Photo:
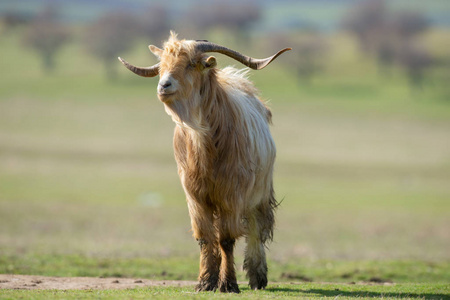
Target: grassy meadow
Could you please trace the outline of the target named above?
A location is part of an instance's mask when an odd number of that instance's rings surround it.
[[[275,63],[264,70],[250,73],[264,98],[268,99],[274,115],[273,133],[278,151],[275,175],[275,186],[278,199],[283,201],[277,212],[277,228],[269,253],[269,288],[262,297],[374,297],[449,298],[450,266],[450,81],[450,71],[443,66],[431,70],[422,89],[411,89],[402,71],[395,69],[387,76],[380,76],[374,61],[359,52],[353,40],[343,33],[330,37],[331,48],[324,73],[317,76],[310,85],[302,85],[292,72]],[[57,57],[57,70],[47,76],[41,70],[39,56],[21,45],[18,30],[0,35],[0,215],[0,273],[60,276],[105,276],[195,280],[197,275],[198,246],[191,236],[189,218],[173,155],[172,144],[173,123],[156,97],[157,79],[138,78],[120,66],[119,77],[113,82],[106,80],[102,65],[75,43],[65,47]],[[41,291],[1,291],[0,297],[53,298],[113,297],[191,296],[192,288],[161,288],[152,290],[71,292]],[[435,31],[423,36],[438,55],[447,56],[450,31]],[[122,57],[138,65],[155,62],[144,42]],[[238,280],[246,280],[242,270],[243,248],[242,241],[237,248]],[[249,49],[246,54],[263,56],[269,54],[260,49]],[[393,283],[397,286],[358,285],[359,282]],[[244,296],[256,297],[242,285]],[[220,66],[230,61],[218,56]],[[313,282],[290,286],[289,282]],[[338,285],[322,285],[318,282],[334,282]]]
[[[371,299],[375,298],[392,299],[397,299],[401,298],[410,299],[448,299],[448,287],[443,284],[400,284],[393,286],[371,286],[331,284],[305,283],[300,286],[292,284],[276,284],[266,290],[255,292],[246,287],[242,287],[241,294],[237,295],[222,294],[209,292],[199,294],[193,293],[191,287],[156,287],[151,289],[145,288],[141,288],[121,290],[91,290],[87,291],[73,290],[64,291],[58,290],[37,290],[32,292],[24,290],[5,290],[3,295],[0,295],[0,299],[5,298],[48,299],[122,299],[126,298],[131,299],[209,299],[213,298],[218,299],[294,299],[301,297],[305,299],[327,298],[352,299]]]

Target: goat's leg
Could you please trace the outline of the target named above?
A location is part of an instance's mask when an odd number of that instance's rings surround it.
[[[222,236],[219,241],[222,260],[221,261],[220,272],[219,279],[218,288],[220,292],[229,292],[240,293],[236,278],[234,262],[234,255],[233,255],[235,243],[235,239],[228,236]]]
[[[219,277],[220,257],[217,252],[217,245],[215,241],[207,240],[203,238],[198,239],[200,247],[199,281],[196,287],[196,291],[216,291]]]
[[[190,207],[191,222],[193,231],[193,235],[199,243],[200,249],[199,278],[198,277],[199,282],[195,289],[198,291],[216,291],[219,277],[220,255],[218,252],[217,237],[214,227],[214,220],[212,211],[206,211],[202,209],[201,210],[197,207],[194,214]]]
[[[274,221],[273,210],[271,206],[262,204],[251,214],[247,217],[248,225],[247,223],[248,229],[246,240],[247,245],[245,251],[244,268],[247,272],[247,276],[251,289],[264,289],[267,285],[267,277],[268,269],[266,260],[265,247],[266,241],[272,238],[272,236]]]
[[[247,273],[247,277],[249,280],[249,284],[252,289],[264,289],[267,285],[267,276],[268,268],[267,266],[264,245],[258,236],[249,234],[246,240],[247,244],[245,252],[244,269]]]
[[[236,278],[234,260],[234,256],[235,238],[240,235],[241,219],[237,214],[232,214],[228,213],[221,213],[218,222],[218,226],[219,236],[218,234],[221,257],[221,262],[218,289],[222,292],[229,292],[240,293]]]

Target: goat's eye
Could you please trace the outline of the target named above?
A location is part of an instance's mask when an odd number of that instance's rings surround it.
[[[196,68],[197,65],[196,62],[193,62],[191,61],[188,66],[188,67],[193,69]]]

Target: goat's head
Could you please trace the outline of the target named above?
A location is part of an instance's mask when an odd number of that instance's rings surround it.
[[[202,101],[202,91],[212,91],[206,85],[209,72],[213,71],[216,65],[216,61],[215,57],[207,55],[208,52],[217,52],[228,56],[253,69],[258,70],[263,68],[285,51],[291,50],[291,48],[286,48],[278,52],[273,56],[263,59],[255,59],[225,47],[205,41],[182,40],[178,40],[175,33],[171,32],[171,37],[165,42],[163,50],[150,44],[149,49],[160,59],[159,63],[149,67],[135,67],[119,57],[119,60],[130,70],[136,74],[145,77],[153,77],[159,74],[160,78],[157,89],[159,99],[165,104],[166,112],[170,115],[177,124],[184,124],[199,129],[201,114],[199,108]]]
[[[216,60],[213,56],[209,56],[198,50],[196,46],[197,42],[195,41],[178,40],[173,32],[171,36],[165,43],[163,50],[153,45],[149,46],[150,51],[160,59],[160,63],[152,67],[157,67],[158,73],[160,77],[157,90],[158,96],[161,101],[165,103],[169,103],[174,101],[181,100],[185,101],[193,98],[196,91],[200,91],[200,87],[207,73],[216,66]]]
[[[216,66],[216,60],[214,56],[209,56],[204,53],[211,52],[217,52],[228,56],[253,69],[258,70],[263,68],[285,51],[291,50],[291,48],[286,48],[278,52],[273,56],[263,59],[257,59],[246,56],[240,53],[225,47],[205,41],[182,40],[178,40],[175,33],[171,32],[171,37],[164,43],[164,50],[150,44],[149,49],[160,59],[159,63],[149,67],[135,67],[119,57],[119,60],[131,71],[138,75],[145,77],[153,77],[159,74],[160,78],[158,86],[158,96],[162,102],[167,103],[173,101],[189,98],[193,91],[200,91],[201,79],[208,71]]]

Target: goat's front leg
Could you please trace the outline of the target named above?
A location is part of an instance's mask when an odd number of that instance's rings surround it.
[[[224,292],[229,292],[240,293],[236,278],[234,260],[234,254],[235,240],[239,235],[240,223],[241,219],[227,212],[220,214],[220,218],[218,223],[220,254],[221,252],[221,260],[220,273],[218,287],[219,291]]]
[[[195,211],[191,210],[193,205],[189,205],[189,207],[194,238],[198,241],[200,248],[199,281],[198,285],[196,287],[196,291],[216,291],[219,277],[220,255],[218,251],[217,239],[214,227],[214,219],[212,211],[205,210],[195,206]]]
[[[220,246],[222,261],[221,259],[220,275],[219,279],[218,288],[220,292],[229,292],[240,293],[236,278],[234,262],[234,255],[233,255],[235,243],[235,239],[230,237],[225,236],[220,238]]]
[[[198,239],[200,247],[200,255],[199,278],[199,282],[196,287],[196,291],[216,291],[219,277],[220,256],[217,252],[217,243],[213,240],[207,240],[203,238]]]

